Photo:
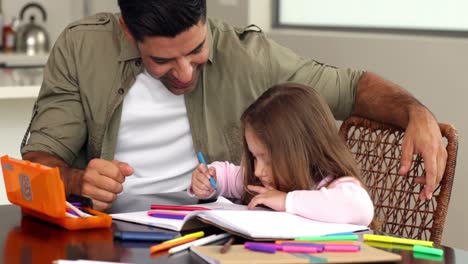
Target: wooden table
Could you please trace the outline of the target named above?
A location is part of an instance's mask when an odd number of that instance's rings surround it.
[[[12,205],[0,205],[0,250],[1,256],[0,263],[6,263],[10,264],[19,263],[25,264],[32,263],[50,263],[58,259],[90,259],[95,260],[134,263],[205,263],[199,257],[187,251],[170,256],[165,252],[155,255],[150,255],[149,250],[150,243],[133,243],[114,241],[113,234],[116,230],[137,231],[162,230],[160,229],[118,221],[114,221],[112,229],[99,229],[80,231],[68,231],[62,228],[22,214],[18,206]],[[148,209],[151,203],[178,204],[192,204],[198,201],[179,193],[137,197],[128,203],[132,205],[131,210],[135,211]],[[449,264],[456,263],[468,263],[468,251],[448,247],[444,247],[444,260],[440,262],[413,258],[412,252],[395,250],[392,251],[398,253],[403,257],[402,263],[445,263]],[[112,210],[122,212],[130,210],[120,207]]]

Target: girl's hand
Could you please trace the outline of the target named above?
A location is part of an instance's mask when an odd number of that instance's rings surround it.
[[[205,165],[201,164],[198,164],[200,165],[196,168],[192,174],[192,178],[191,189],[195,196],[199,198],[207,198],[215,191],[211,185],[209,181],[210,175],[214,178],[215,182],[217,180],[216,177],[216,171],[214,167],[209,168],[209,170],[206,169]]]
[[[285,206],[287,193],[279,191],[271,187],[264,187],[260,186],[248,185],[247,188],[251,191],[258,193],[250,202],[248,205],[248,209],[253,209],[256,205],[262,204],[276,211],[285,211]]]

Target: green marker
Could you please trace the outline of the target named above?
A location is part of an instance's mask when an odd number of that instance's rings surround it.
[[[311,236],[299,237],[294,240],[303,241],[344,241],[342,240],[351,241],[356,241],[360,238],[359,237],[358,235],[334,235],[330,236]]]
[[[434,255],[441,256],[443,255],[443,249],[441,249],[429,247],[417,245],[414,245],[413,247],[413,251],[416,253],[421,253]]]
[[[442,256],[433,255],[429,254],[414,252],[413,253],[413,258],[418,259],[429,260],[433,261],[440,262],[444,260],[444,257]]]

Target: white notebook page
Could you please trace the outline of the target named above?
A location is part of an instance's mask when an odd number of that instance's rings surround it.
[[[247,211],[218,210],[212,211],[201,212],[198,216],[212,222],[237,232],[242,233],[255,238],[294,238],[304,236],[317,236],[345,232],[351,232],[368,229],[368,227],[359,225],[343,224],[328,223],[316,221],[301,217],[290,213],[270,211]]]

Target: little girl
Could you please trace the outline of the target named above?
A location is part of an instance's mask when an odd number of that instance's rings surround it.
[[[238,198],[251,209],[260,204],[277,211],[283,211],[299,215],[310,219],[327,222],[369,225],[373,218],[373,204],[359,177],[359,171],[343,139],[338,135],[334,118],[326,102],[315,90],[300,84],[287,83],[272,87],[259,97],[241,116],[244,151],[240,167],[228,162],[214,162],[209,165],[209,171],[201,163],[192,174],[192,184],[189,192],[199,198],[208,198],[215,194],[233,198]],[[210,174],[217,182],[217,191],[214,190],[209,181]]]

